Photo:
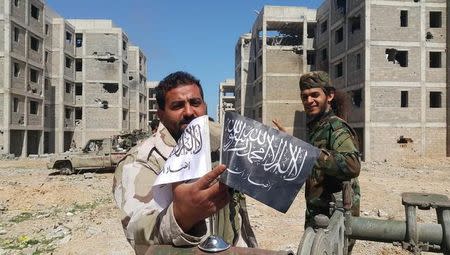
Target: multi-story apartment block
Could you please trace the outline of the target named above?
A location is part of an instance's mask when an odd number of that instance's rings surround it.
[[[130,107],[129,111],[130,117],[130,129],[133,130],[137,129],[148,130],[147,115],[147,96],[146,79],[147,62],[146,58],[144,54],[139,47],[135,46],[129,46],[128,51],[128,68],[129,78],[128,76],[130,91]]]
[[[223,122],[225,112],[230,111],[235,111],[235,80],[233,79],[227,79],[219,84],[219,103],[217,111],[217,121],[221,123]]]
[[[145,85],[147,65],[145,55],[138,48],[131,47],[132,57],[128,60],[128,39],[122,29],[114,26],[110,20],[66,20],[53,11],[40,0],[0,0],[0,7],[0,111],[0,154],[12,154],[22,156],[66,151],[75,144],[80,148],[89,138],[99,138],[113,135],[136,128],[147,130],[146,111],[146,93]],[[127,70],[130,64],[131,70]]]
[[[448,97],[447,98],[447,105],[446,103],[447,109],[446,119],[447,121],[447,139],[446,144],[447,150],[446,155],[447,153],[447,157],[450,156],[450,105]],[[450,51],[450,36],[448,36],[450,33],[450,4],[447,3],[447,19],[446,17],[447,23],[446,27],[447,29],[447,33],[446,31],[447,37],[447,48],[446,52]],[[447,69],[446,73],[447,79],[447,86],[446,95],[450,95],[450,58],[446,57],[447,62],[446,64]]]
[[[76,104],[76,119],[78,123],[74,133],[74,138],[77,144],[84,144],[87,140],[97,137],[108,137],[130,129],[130,93],[128,69],[128,37],[122,29],[114,25],[111,20],[67,20],[75,27],[76,39],[76,53],[75,88],[77,97]]]
[[[45,121],[44,146],[44,152],[62,152],[68,150],[74,140],[74,132],[77,124],[76,119],[76,98],[75,75],[75,31],[74,27],[61,17],[46,6],[45,11],[45,18],[44,32],[45,36],[44,51],[44,86],[45,96],[44,117]]]
[[[250,98],[246,99],[246,96],[250,96],[250,94],[245,92],[247,88],[252,86],[252,82],[248,76],[248,72],[250,63],[250,55],[251,33],[246,33],[240,37],[235,47],[235,106],[236,112],[240,114],[245,116],[249,116],[252,110],[250,106],[245,102],[252,99]]]
[[[302,73],[312,70],[315,59],[314,55],[313,40],[315,32],[316,14],[315,10],[299,7],[265,6],[260,12],[253,26],[250,41],[247,35],[242,36],[239,40],[236,47],[236,53],[240,55],[236,56],[236,95],[239,111],[247,116],[270,126],[272,119],[279,118],[286,127],[289,133],[302,137],[305,133],[303,107],[299,99],[300,93],[298,83],[299,78]]]
[[[0,60],[0,153],[11,153],[18,155],[44,153],[44,54],[45,50],[44,45],[45,36],[44,31],[44,1],[36,0],[9,1],[1,0],[0,6]]]
[[[349,121],[358,134],[365,160],[393,160],[410,156],[440,157],[446,155],[447,120],[446,115],[447,89],[446,78],[446,0],[426,1],[409,1],[389,0],[385,1],[327,0],[317,11],[318,28],[316,33],[317,69],[328,70],[335,86],[348,92],[352,98],[352,108],[349,115]]]
[[[149,81],[146,83],[147,93],[148,104],[148,108],[147,115],[148,123],[149,125],[151,121],[155,119],[158,119],[157,114],[157,110],[158,108],[156,100],[156,93],[155,89],[159,82],[157,81]]]

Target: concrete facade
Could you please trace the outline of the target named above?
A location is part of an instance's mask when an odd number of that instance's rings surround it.
[[[0,153],[11,153],[17,155],[39,154],[44,152],[44,106],[45,102],[44,93],[44,43],[45,39],[44,30],[44,3],[39,0],[12,1],[2,0],[0,6],[0,60]]]
[[[316,11],[302,7],[270,6],[264,6],[260,12],[253,26],[250,41],[247,35],[243,35],[239,40],[236,46],[236,57],[235,64],[237,109],[246,116],[271,126],[271,121],[276,118],[281,120],[288,132],[302,138],[305,136],[303,107],[298,99],[300,94],[298,80],[302,73],[312,70],[314,62],[314,49],[313,44],[316,20]]]
[[[150,124],[152,120],[157,119],[158,119],[157,114],[157,110],[158,108],[156,100],[156,96],[155,89],[159,82],[157,81],[148,81],[146,84],[147,91],[148,107],[147,116],[148,124]]]
[[[144,54],[138,49],[138,59],[129,64],[128,55],[128,39],[122,29],[115,27],[110,20],[66,20],[53,11],[41,0],[24,0],[14,1],[0,0],[0,7],[0,77],[1,81],[0,92],[0,154],[13,154],[17,156],[67,151],[74,142],[80,148],[88,139],[105,137],[136,128],[147,130],[145,81],[147,68]],[[139,82],[131,96],[128,65],[132,66],[131,76],[137,75]]]
[[[221,123],[223,122],[225,112],[230,111],[235,111],[235,104],[236,100],[235,95],[235,80],[233,79],[226,79],[226,80],[220,83],[219,86],[219,103],[217,111],[217,121]]]
[[[324,2],[317,12],[317,27],[316,40],[317,56],[316,60],[318,69],[329,71],[332,81],[337,88],[348,92],[352,99],[352,108],[348,119],[358,134],[364,160],[394,160],[402,158],[422,156],[427,157],[441,157],[447,155],[447,120],[446,111],[447,107],[446,74],[446,0],[422,1],[403,1],[399,0],[377,1],[373,0],[357,1],[353,0],[341,1],[328,0]]]
[[[144,130],[148,130],[147,111],[147,90],[146,86],[147,74],[147,62],[146,58],[144,54],[139,47],[135,46],[129,46],[128,51],[128,59],[129,57],[128,66],[128,76],[130,91],[130,129],[133,130],[140,129]]]

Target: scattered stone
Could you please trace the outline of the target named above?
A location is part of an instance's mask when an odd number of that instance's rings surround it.
[[[72,216],[75,215],[71,212],[67,212],[66,215],[68,216]]]
[[[367,211],[362,211],[362,213],[364,216],[368,216],[371,214]]]
[[[0,203],[0,212],[4,212],[7,211],[7,207],[4,203]]]
[[[84,176],[84,179],[91,179],[95,176],[94,175],[93,173],[86,173],[82,176]]]
[[[97,235],[99,232],[99,230],[95,228],[91,227],[88,227],[88,229],[86,231],[87,236],[90,237]]]
[[[378,217],[387,218],[388,216],[388,214],[380,209],[378,209],[377,213]]]
[[[70,234],[71,232],[71,230],[63,225],[58,225],[45,237],[48,239],[54,239],[56,238],[61,239]]]
[[[4,235],[8,232],[6,230],[0,228],[0,235]]]
[[[71,240],[71,236],[70,234],[61,239],[57,242],[58,245],[62,245],[67,243]]]

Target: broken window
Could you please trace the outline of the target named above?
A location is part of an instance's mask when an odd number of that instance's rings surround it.
[[[127,110],[123,110],[123,114],[122,118],[123,116],[123,121],[126,121],[128,116],[127,117],[128,113]]]
[[[49,31],[49,24],[45,24],[45,35],[48,35]]]
[[[327,48],[325,48],[321,50],[322,61],[326,61],[327,59]]]
[[[39,20],[40,12],[39,8],[32,4],[31,5],[31,16],[37,20]]]
[[[19,0],[14,0],[14,6],[17,7],[19,6]]]
[[[362,29],[361,28],[361,17],[359,16],[354,17],[350,18],[350,22],[351,32],[354,33],[354,31]]]
[[[15,97],[13,99],[13,112],[18,112],[19,99]]]
[[[441,58],[442,52],[429,52],[429,67],[432,68],[441,68],[442,66],[442,56]]]
[[[116,93],[118,90],[118,84],[116,83],[104,83],[103,86],[103,88],[106,92],[111,93]]]
[[[14,63],[13,67],[13,71],[14,77],[19,77],[20,71],[20,67],[19,63]]]
[[[402,67],[407,67],[408,65],[408,51],[402,51],[392,48],[388,48],[390,49],[386,49],[385,54],[386,54],[386,58],[389,62],[393,62],[394,64],[398,64]]]
[[[400,13],[400,26],[403,27],[407,27],[408,25],[408,11],[406,10],[401,10]]]
[[[123,46],[123,50],[126,51],[127,49],[127,42],[125,41],[123,41],[123,45],[121,46]]]
[[[77,96],[81,96],[83,93],[83,88],[82,83],[76,83],[75,86],[75,95]]]
[[[65,92],[69,94],[71,93],[72,87],[70,83],[66,82],[65,85]]]
[[[20,31],[18,27],[14,27],[14,41],[17,42],[19,41],[19,37]]]
[[[76,68],[75,66],[76,72],[81,72],[82,70],[82,59],[77,58],[75,61]]]
[[[36,115],[37,113],[38,115],[38,102],[36,101],[30,100],[30,114]]]
[[[429,14],[430,18],[429,22],[430,24],[430,28],[441,28],[442,26],[442,12],[435,11],[431,11]]]
[[[321,25],[321,33],[323,33],[327,31],[328,23],[327,25],[327,20],[326,20],[322,22]]]
[[[128,93],[128,87],[125,87],[124,85],[123,90],[123,97],[127,97]]]
[[[44,58],[44,63],[48,63],[48,58],[49,52],[47,51],[45,51]]]
[[[68,57],[65,57],[65,64],[66,68],[71,68],[72,66],[72,59]]]
[[[123,70],[122,70],[124,75],[125,74],[127,73],[127,68],[129,67],[125,64],[123,64]]]
[[[427,32],[426,35],[426,40],[430,40],[434,38],[431,32]]]
[[[339,78],[339,77],[343,76],[343,62],[341,62],[336,65],[335,66],[335,78]]]
[[[31,36],[30,37],[30,48],[33,50],[38,52],[39,50],[39,39],[35,38],[37,37]]]
[[[441,108],[442,106],[442,92],[430,92],[430,108]]]
[[[68,44],[72,44],[72,35],[73,37],[72,33],[71,33],[67,31],[66,32],[66,43]]]
[[[362,90],[360,89],[356,90],[354,90],[352,94],[352,99],[353,105],[358,106],[356,107],[361,107],[362,99]]]
[[[36,83],[38,82],[38,71],[34,69],[30,68],[30,81]]]
[[[82,120],[82,109],[81,107],[77,107],[76,109],[75,107],[75,120]]]
[[[312,51],[307,51],[307,65],[315,65],[315,53]]]
[[[411,138],[407,138],[402,135],[401,135],[397,141],[397,143],[402,144],[412,143],[413,141]]]
[[[72,112],[70,108],[65,108],[65,118],[67,119],[71,119],[71,112]]]
[[[346,12],[346,0],[336,0],[336,7],[337,11],[341,12],[343,14],[347,13]]]
[[[359,54],[356,54],[356,69],[359,70],[360,70],[362,65],[361,60],[361,53],[357,53]]]
[[[401,107],[404,108],[408,107],[409,100],[408,95],[408,91],[401,91]]]
[[[339,29],[335,31],[335,44],[337,44],[343,41],[344,34],[343,33],[343,27],[339,28]]]
[[[76,47],[79,48],[77,47],[82,47],[83,38],[83,34],[81,33],[76,33]]]

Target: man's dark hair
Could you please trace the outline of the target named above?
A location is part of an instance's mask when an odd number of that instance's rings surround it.
[[[150,125],[152,131],[157,129],[160,121],[157,119],[153,119],[150,124]]]
[[[168,91],[174,88],[181,86],[187,85],[194,84],[198,86],[200,90],[201,98],[204,99],[203,92],[201,85],[199,80],[192,75],[186,72],[180,71],[172,73],[167,76],[161,81],[159,83],[155,90],[156,90],[156,99],[158,106],[158,108],[164,110],[165,106],[165,96]]]
[[[350,107],[350,99],[349,95],[345,92],[340,90],[336,90],[335,88],[323,88],[324,91],[327,96],[330,95],[331,91],[334,91],[334,97],[332,101],[331,102],[331,107],[335,114],[339,117],[347,121]]]

